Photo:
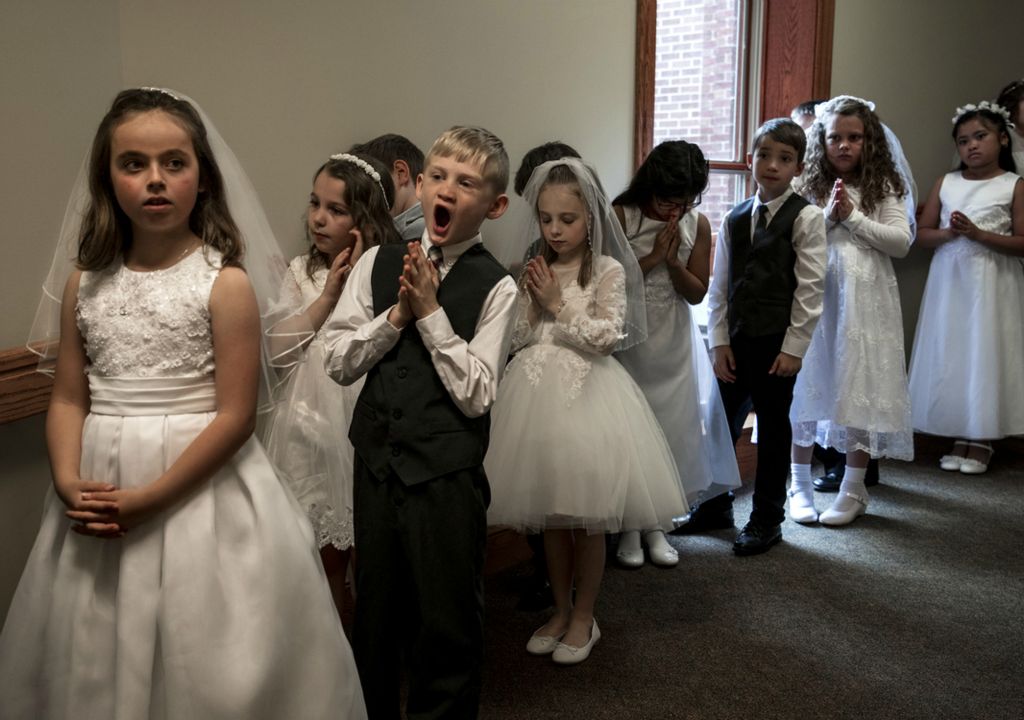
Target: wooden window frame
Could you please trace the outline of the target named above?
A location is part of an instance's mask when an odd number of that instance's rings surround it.
[[[748,18],[755,3],[759,3],[762,14],[762,48],[759,77],[760,98],[756,125],[771,117],[788,116],[792,107],[810,98],[826,98],[830,96],[832,52],[835,0],[748,0]],[[635,112],[634,117],[634,169],[638,168],[653,146],[657,17],[657,0],[636,0]],[[731,172],[747,172],[746,163],[711,161],[712,170]],[[751,98],[749,61],[744,73],[745,97]],[[747,22],[749,48],[753,23]]]

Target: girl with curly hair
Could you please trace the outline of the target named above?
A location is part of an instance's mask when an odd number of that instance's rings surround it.
[[[808,135],[808,153],[802,192],[808,200],[823,208],[827,232],[828,256],[823,311],[796,382],[790,417],[793,425],[791,516],[795,521],[845,526],[866,511],[868,500],[864,479],[869,458],[887,457],[908,460],[914,457],[903,343],[902,317],[896,279],[890,258],[906,256],[913,238],[903,198],[908,189],[895,163],[883,127],[870,102],[841,95],[820,107]],[[837,498],[820,517],[814,509],[810,478],[810,463],[814,442],[847,454],[847,467]]]

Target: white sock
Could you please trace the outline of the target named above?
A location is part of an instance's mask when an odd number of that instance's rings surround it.
[[[813,481],[811,475],[811,464],[803,464],[791,463],[791,490],[794,492],[813,492]]]
[[[868,498],[868,493],[864,481],[866,473],[866,468],[857,468],[846,465],[845,472],[839,491],[840,495],[847,492],[862,498]]]

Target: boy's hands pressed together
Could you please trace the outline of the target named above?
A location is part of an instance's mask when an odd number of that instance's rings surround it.
[[[781,377],[790,377],[797,374],[802,366],[802,359],[784,352],[780,352],[769,370],[769,374]]]
[[[424,253],[420,241],[409,242],[409,252],[404,259],[403,275],[400,280],[399,300],[404,294],[411,312],[416,318],[421,319],[435,312],[439,307],[436,296],[440,281],[437,270]]]

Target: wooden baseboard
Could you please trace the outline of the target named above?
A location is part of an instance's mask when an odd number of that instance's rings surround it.
[[[52,382],[52,378],[37,371],[39,356],[24,346],[0,351],[0,424],[16,421],[45,411],[48,405]]]

